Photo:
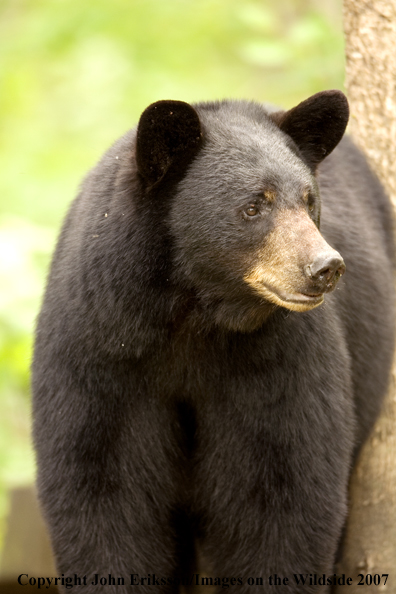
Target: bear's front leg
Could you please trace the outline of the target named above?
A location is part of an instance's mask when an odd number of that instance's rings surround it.
[[[40,386],[45,407],[36,399],[34,435],[37,449],[39,466],[38,484],[40,499],[49,528],[56,559],[58,576],[77,577],[83,581],[77,590],[85,593],[120,592],[171,594],[178,592],[177,580],[182,577],[184,567],[188,567],[192,548],[192,537],[183,518],[183,489],[185,482],[183,475],[182,452],[177,436],[177,420],[171,408],[155,399],[151,399],[123,376],[118,369],[118,385],[116,373],[109,375],[109,385],[88,377],[83,390],[71,385],[57,389],[56,377],[65,379],[65,374],[54,374],[48,386]],[[113,391],[103,389],[112,385]]]
[[[236,579],[239,592],[272,592],[274,584],[278,593],[307,592],[326,592],[333,578],[335,557],[347,511],[347,487],[352,445],[348,441],[348,424],[341,424],[337,435],[332,424],[339,422],[338,413],[320,416],[321,404],[319,399],[298,417],[298,423],[293,424],[292,408],[285,397],[281,414],[277,414],[276,407],[267,407],[261,418],[232,408],[232,398],[220,405],[212,403],[213,411],[207,411],[199,424],[201,440],[205,448],[206,457],[199,457],[196,476],[197,494],[196,499],[197,513],[201,519],[200,532],[200,545],[206,565],[204,569],[217,585],[228,578],[228,583]],[[296,402],[296,395],[290,395],[289,403]],[[319,583],[319,577],[322,581],[325,574],[325,584]]]

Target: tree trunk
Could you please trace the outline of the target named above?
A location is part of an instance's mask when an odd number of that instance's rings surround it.
[[[351,109],[350,133],[369,158],[372,166],[389,194],[396,210],[396,0],[344,0],[344,24],[346,43],[346,86]],[[385,578],[381,578],[380,587],[373,584],[364,586],[364,593],[378,592],[385,589],[390,594],[396,594],[396,363],[395,359],[390,389],[381,415],[376,424],[371,437],[362,450],[359,461],[351,480],[351,505],[343,556],[337,571],[353,578],[353,585],[348,587],[348,593],[359,592],[357,575],[390,574],[383,589]],[[363,580],[366,585],[371,581],[369,577]]]

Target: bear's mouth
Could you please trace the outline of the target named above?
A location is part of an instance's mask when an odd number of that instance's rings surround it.
[[[301,303],[318,303],[318,304],[322,302],[324,298],[324,293],[317,294],[297,293],[295,294],[286,294],[278,295],[282,300],[286,302]]]
[[[291,310],[300,311],[307,311],[316,307],[322,304],[324,299],[324,293],[305,293],[297,291],[293,293],[276,288],[264,282],[261,282],[255,286],[256,288],[265,299],[277,305]]]
[[[310,305],[311,307],[315,307],[323,302],[324,298],[324,293],[305,293],[301,292],[291,293],[277,289],[264,285],[266,289],[272,293],[276,297],[286,304],[292,303],[293,304]]]

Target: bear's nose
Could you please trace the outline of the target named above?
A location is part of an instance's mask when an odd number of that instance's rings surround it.
[[[345,264],[342,258],[338,252],[333,252],[330,254],[325,254],[318,256],[311,264],[304,266],[304,271],[306,275],[314,283],[316,288],[326,292],[332,290],[338,280],[346,270]]]

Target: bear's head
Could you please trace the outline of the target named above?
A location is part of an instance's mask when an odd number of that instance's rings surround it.
[[[177,101],[160,101],[149,106],[142,114],[137,130],[136,159],[145,194],[151,194],[158,201],[168,200],[166,219],[173,245],[173,280],[187,290],[194,291],[201,301],[214,307],[217,322],[233,329],[248,331],[257,327],[274,308],[279,306],[290,310],[307,311],[322,304],[325,293],[331,292],[346,268],[341,255],[328,244],[320,233],[320,197],[315,175],[317,166],[336,146],[343,136],[349,116],[348,102],[340,91],[326,91],[315,95],[286,112],[275,112],[258,104],[241,101],[228,101],[193,105]]]

